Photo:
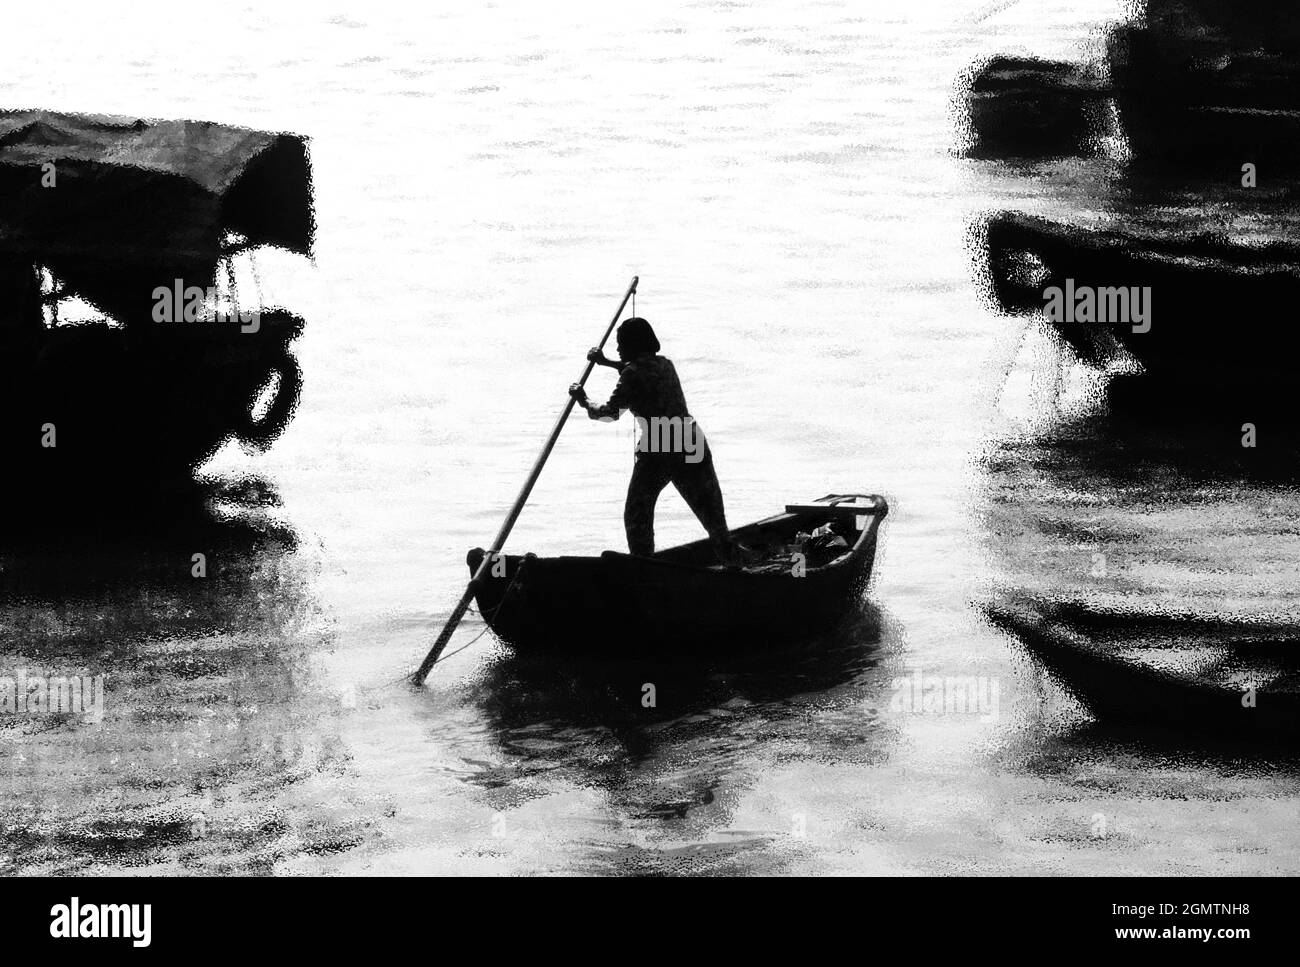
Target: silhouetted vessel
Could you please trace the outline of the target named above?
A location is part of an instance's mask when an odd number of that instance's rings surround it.
[[[787,506],[785,512],[730,532],[737,541],[763,556],[767,563],[723,569],[709,540],[701,540],[642,557],[607,551],[599,557],[553,557],[502,555],[501,564],[476,588],[476,604],[488,625],[500,640],[518,651],[563,651],[602,654],[608,657],[679,652],[699,654],[736,649],[751,650],[791,644],[836,627],[860,602],[874,566],[878,530],[889,509],[883,497],[874,495],[831,495],[809,503]],[[827,528],[834,546],[801,552],[802,566],[794,567],[797,534]],[[486,551],[475,547],[466,557],[471,573],[476,573]]]
[[[240,300],[236,278],[260,246],[272,246],[309,257],[314,230],[309,162],[304,138],[192,121],[150,121],[38,111],[0,112],[0,333],[5,377],[0,382],[0,447],[6,458],[6,486],[94,490],[117,484],[135,489],[184,478],[230,436],[263,448],[284,429],[298,400],[302,375],[288,346],[304,322],[288,311]]]
[[[969,141],[965,154],[977,158],[1026,159],[1084,154],[1091,150],[1105,120],[1104,106],[1109,93],[1093,73],[1078,65],[1032,58],[996,57],[973,72],[965,92]]]
[[[1107,42],[1107,64],[1119,117],[1133,153],[1138,158],[1209,170],[1221,169],[1227,177],[1239,172],[1241,163],[1293,166],[1300,158],[1300,27],[1292,4],[1265,0],[1146,0],[1143,16],[1112,29]]]
[[[1105,370],[1125,353],[1142,366],[1142,373],[1111,380],[1110,398],[1122,408],[1154,415],[1222,411],[1225,398],[1235,406],[1226,416],[1233,420],[1251,407],[1278,403],[1290,394],[1290,375],[1300,344],[1300,333],[1275,319],[1277,308],[1300,304],[1300,249],[1286,242],[1252,247],[1214,235],[1164,236],[1121,226],[1088,229],[1016,213],[1000,213],[986,221],[986,238],[990,288],[1000,310],[1015,314],[1043,314],[1046,290],[1067,287],[1097,291],[1149,287],[1152,321],[1144,332],[1127,318],[1085,321],[1062,318],[1044,319],[1084,363]]]
[[[1293,743],[1300,735],[1300,675],[1294,627],[1235,619],[1210,619],[1180,615],[1154,615],[1147,611],[1109,612],[1078,603],[1029,599],[990,606],[986,611],[996,623],[1015,636],[1060,683],[1102,719],[1222,736],[1246,735]]]

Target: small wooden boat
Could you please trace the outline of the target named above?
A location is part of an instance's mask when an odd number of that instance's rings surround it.
[[[1288,741],[1300,738],[1300,630],[1240,620],[1101,612],[1075,602],[1051,603],[1036,599],[987,606],[986,611],[995,623],[1016,636],[1045,669],[1099,718],[1134,722],[1213,735],[1253,735]]]
[[[742,567],[721,566],[708,540],[700,540],[643,557],[608,551],[598,557],[502,555],[475,589],[475,602],[497,638],[518,650],[561,650],[609,653],[754,649],[792,643],[832,628],[860,601],[873,567],[879,526],[888,511],[885,499],[871,495],[830,495],[814,502],[787,506],[785,512],[731,531],[733,538],[751,553],[753,562]],[[466,558],[472,573],[476,572],[486,552],[475,547]]]

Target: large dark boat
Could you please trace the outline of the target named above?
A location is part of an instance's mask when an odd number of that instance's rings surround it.
[[[1112,28],[1107,39],[1107,65],[1120,121],[1136,158],[1236,177],[1244,161],[1275,169],[1300,163],[1300,29],[1292,5],[1275,0],[1146,0],[1141,16]]]
[[[137,490],[188,476],[232,435],[251,447],[267,446],[290,420],[299,395],[301,375],[289,345],[302,328],[303,319],[240,288],[237,268],[267,245],[309,257],[314,229],[307,143],[302,138],[194,121],[153,121],[38,111],[0,112],[0,343],[4,376],[0,383],[0,446],[7,457],[7,487],[94,491],[117,485]]]
[[[1225,398],[1244,408],[1227,414],[1230,419],[1290,396],[1290,375],[1300,344],[1300,333],[1276,318],[1280,308],[1300,304],[1300,247],[1279,240],[1265,245],[1245,245],[1214,234],[1169,236],[1120,225],[1086,228],[1017,213],[1001,213],[986,220],[985,229],[989,290],[999,309],[1010,314],[1040,315],[1083,364],[1106,370],[1126,358],[1140,364],[1141,373],[1111,381],[1111,401],[1139,405],[1152,416],[1166,411],[1189,413],[1222,407]],[[1081,320],[1045,317],[1045,292],[1068,288],[1107,294],[1120,290],[1147,289],[1150,299],[1150,325],[1137,326],[1125,318]]]

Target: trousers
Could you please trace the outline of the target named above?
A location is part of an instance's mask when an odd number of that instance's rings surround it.
[[[730,545],[722,494],[710,451],[706,444],[703,449],[703,458],[696,462],[688,462],[683,453],[663,453],[637,452],[626,498],[624,519],[629,550],[632,555],[651,556],[654,552],[654,519],[657,500],[665,487],[671,482],[708,533],[716,549],[722,554]]]

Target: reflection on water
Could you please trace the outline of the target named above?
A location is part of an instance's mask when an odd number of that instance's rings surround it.
[[[1023,591],[1118,606],[1127,602],[1147,610],[1200,613],[1300,614],[1293,577],[1300,545],[1293,523],[1300,508],[1300,466],[1286,449],[1243,449],[1240,434],[1195,430],[1176,434],[1098,420],[1056,428],[1035,436],[1008,439],[991,447],[982,463],[987,472],[983,516],[988,554],[1000,567],[999,579]]]
[[[980,539],[989,565],[973,598],[979,609],[997,617],[1017,669],[1022,720],[993,753],[993,768],[1035,780],[1062,797],[1061,807],[1030,810],[1022,824],[1030,840],[1067,849],[1076,857],[1070,869],[1097,873],[1219,870],[1247,874],[1294,868],[1300,845],[1289,821],[1300,786],[1294,727],[1300,608],[1295,581],[1300,545],[1294,524],[1300,503],[1296,464],[1283,446],[1252,452],[1222,426],[1150,426],[1096,414],[1006,436],[989,446],[981,461]],[[1242,708],[1242,682],[1258,685],[1258,710]],[[1247,824],[1259,835],[1228,833]],[[1177,802],[1181,819],[1168,811]]]
[[[1081,700],[1107,729],[1125,725],[1182,759],[1200,744],[1249,742],[1256,757],[1293,741],[1300,708],[1300,605],[1293,579],[1300,553],[1294,522],[1300,503],[1297,466],[1285,446],[1260,453],[1214,427],[1188,426],[1173,434],[1115,420],[1095,419],[995,445],[987,457],[986,537],[994,567],[983,607],[1062,687]]]
[[[791,821],[773,829],[735,830],[735,800],[756,781],[755,755],[777,764],[788,759],[868,763],[884,760],[895,737],[877,707],[888,702],[888,668],[898,657],[881,648],[882,618],[876,607],[866,607],[834,634],[793,649],[720,662],[710,658],[624,661],[561,660],[511,656],[494,663],[473,683],[468,698],[483,711],[500,755],[497,764],[482,763],[464,781],[500,792],[503,805],[534,781],[548,784],[569,783],[601,790],[607,807],[622,825],[652,829],[671,822],[673,837],[697,843],[684,848],[592,849],[575,865],[584,872],[699,872],[710,870],[772,869],[791,842]]]
[[[344,848],[357,834],[324,818],[289,823],[285,815],[285,789],[316,785],[347,762],[332,721],[341,700],[325,689],[312,659],[329,642],[329,631],[310,590],[314,575],[293,531],[275,519],[276,494],[264,481],[251,479],[224,486],[205,485],[144,507],[117,506],[112,513],[74,520],[55,513],[31,522],[0,549],[5,579],[0,641],[5,676],[104,675],[103,714],[12,715],[0,718],[0,752],[7,775],[1,825],[7,862],[31,871],[84,872],[104,863],[127,867],[263,870],[283,851]]]
[[[1184,776],[1185,789],[1195,789],[1207,774],[1221,773],[1225,788],[1237,777],[1269,771],[1290,777],[1291,787],[1300,790],[1300,754],[1291,743],[1254,744],[1231,735],[1221,736],[1168,727],[1156,722],[1139,723],[1131,722],[1110,723],[1094,721],[1061,723],[1037,733],[1027,732],[1004,750],[1007,764],[1043,777],[1066,778],[1090,770],[1180,769],[1198,771],[1196,776]],[[1050,701],[1051,688],[1043,683],[1044,703]]]
[[[72,649],[102,647],[116,641],[157,634],[180,636],[217,633],[286,619],[280,611],[292,601],[266,592],[292,578],[277,571],[278,563],[297,549],[297,535],[277,517],[279,497],[264,479],[248,478],[224,484],[202,484],[164,494],[138,493],[134,502],[122,497],[102,504],[78,494],[44,501],[28,516],[12,523],[0,547],[0,565],[7,608],[27,613],[25,641],[32,645],[32,633],[43,636],[42,646]]]

